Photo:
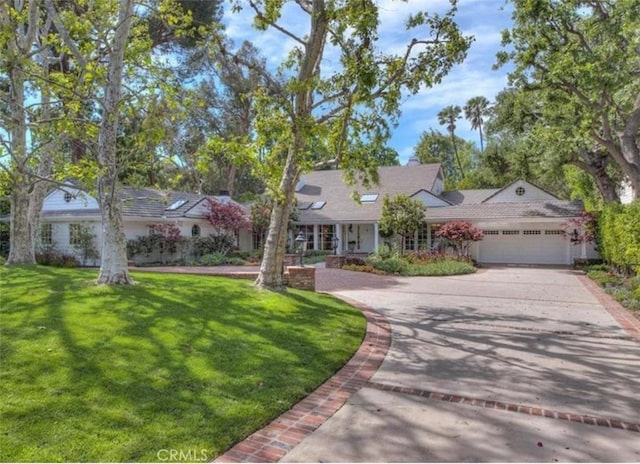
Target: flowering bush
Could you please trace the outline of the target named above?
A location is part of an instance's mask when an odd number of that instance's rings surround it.
[[[455,247],[458,256],[469,256],[469,250],[472,243],[484,239],[484,232],[467,221],[454,221],[443,224],[436,233],[437,237],[446,239]]]

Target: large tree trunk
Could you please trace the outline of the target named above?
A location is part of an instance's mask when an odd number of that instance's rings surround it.
[[[295,161],[295,149],[293,145],[289,151],[280,185],[280,190],[283,194],[277,197],[273,206],[259,275],[255,283],[256,287],[278,290],[284,289],[283,272],[284,256],[286,249],[289,215],[294,196],[299,174]]]
[[[10,235],[10,249],[7,264],[35,264],[35,252],[31,229],[29,223],[29,199],[30,179],[26,172],[28,168],[27,147],[27,122],[25,110],[25,74],[19,61],[19,55],[14,55],[9,64],[9,110],[11,114],[11,124],[8,129],[11,135],[11,155],[14,166],[12,174],[11,212]],[[21,54],[27,43],[19,44],[18,37],[7,42],[9,51],[14,54]],[[7,21],[3,16],[3,22]]]
[[[587,172],[594,180],[599,191],[602,196],[605,203],[619,203],[620,199],[617,191],[618,185],[616,181],[610,177],[607,171],[607,168],[612,159],[606,151],[585,151],[580,154],[580,158],[572,163]]]
[[[98,140],[98,161],[101,168],[98,180],[98,190],[102,221],[102,244],[100,273],[96,283],[103,284],[132,284],[133,280],[129,274],[126,256],[126,241],[122,216],[120,195],[117,178],[119,165],[116,145],[119,109],[124,61],[124,54],[132,23],[133,7],[133,0],[120,0],[118,24],[109,55],[108,76],[106,84],[102,118]]]
[[[32,240],[33,234],[29,222],[29,196],[28,185],[26,182],[17,182],[13,185],[13,189],[11,195],[11,211],[10,234],[10,249],[7,264],[11,265],[16,264],[35,264],[35,246]]]

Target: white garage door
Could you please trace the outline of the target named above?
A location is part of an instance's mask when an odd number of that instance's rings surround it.
[[[569,250],[567,242],[562,230],[558,229],[525,230],[517,229],[501,229],[499,230],[485,230],[484,239],[479,242],[479,253],[478,260],[482,263],[544,264],[555,264],[564,265],[569,264]]]

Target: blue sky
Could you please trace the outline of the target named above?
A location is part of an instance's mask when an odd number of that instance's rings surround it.
[[[388,145],[397,150],[403,165],[411,154],[422,132],[431,128],[445,132],[445,128],[438,124],[437,113],[446,105],[458,105],[462,107],[469,98],[481,95],[492,101],[497,93],[507,86],[507,67],[496,71],[491,69],[495,61],[496,52],[500,49],[501,31],[511,25],[511,9],[503,0],[459,0],[456,22],[465,34],[475,37],[465,61],[454,68],[441,84],[429,89],[422,89],[418,94],[405,98],[402,105],[402,115]],[[404,31],[403,22],[409,13],[424,10],[431,12],[444,12],[449,4],[448,0],[409,0],[405,2],[394,0],[377,0],[380,11],[380,44],[387,50],[396,48],[400,50],[410,37]],[[227,33],[236,41],[251,40],[256,44],[270,64],[277,65],[285,56],[294,42],[275,31],[261,32],[251,29],[251,12],[247,9],[239,14],[226,14]],[[292,3],[285,7],[281,22],[283,26],[304,35],[304,23]],[[472,132],[467,121],[462,118],[457,125],[457,135],[479,144],[477,131]],[[331,49],[325,53],[327,65],[331,67]]]

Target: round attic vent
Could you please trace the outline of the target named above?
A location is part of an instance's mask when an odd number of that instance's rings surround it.
[[[68,192],[65,192],[64,195],[64,201],[67,203],[71,202],[71,201],[73,198],[72,194]]]
[[[516,195],[520,196],[524,195],[525,191],[524,187],[517,187],[515,191]]]

